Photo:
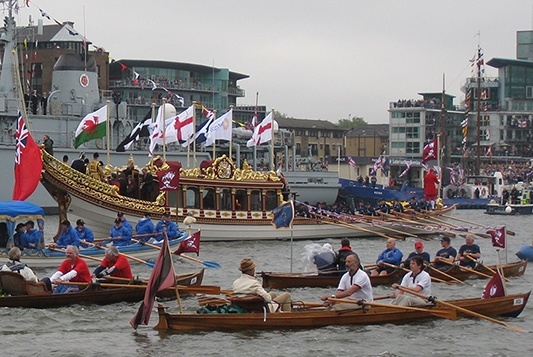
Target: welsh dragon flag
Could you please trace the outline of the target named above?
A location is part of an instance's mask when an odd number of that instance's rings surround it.
[[[104,105],[103,107],[94,112],[87,114],[83,119],[76,130],[75,137],[75,148],[77,148],[82,144],[86,142],[106,136],[106,123],[108,119],[107,105]]]

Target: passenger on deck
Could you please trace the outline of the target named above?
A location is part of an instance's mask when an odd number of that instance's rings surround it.
[[[52,291],[52,284],[57,285],[57,287],[52,292],[55,293],[74,292],[79,290],[79,286],[65,285],[60,284],[67,281],[74,282],[91,283],[91,275],[87,263],[82,259],[79,256],[78,248],[74,246],[68,246],[65,251],[66,258],[55,273],[49,278],[43,278],[42,281],[45,282],[49,290]]]
[[[450,243],[451,241],[449,237],[445,236],[441,238],[441,243],[442,249],[437,252],[436,255],[435,260],[433,264],[436,269],[443,271],[449,270],[451,264],[442,263],[445,261],[449,263],[453,263],[457,255],[457,251],[452,247]]]
[[[86,247],[90,246],[94,241],[94,235],[91,229],[85,226],[85,222],[81,219],[76,220],[76,226],[75,231],[77,235],[80,242],[81,246]]]
[[[22,243],[25,249],[26,248],[37,248],[40,243],[43,236],[43,232],[34,228],[35,224],[32,220],[30,220],[25,224],[26,230],[25,232],[22,236]]]
[[[424,244],[419,241],[414,244],[415,251],[409,254],[407,258],[403,263],[403,267],[407,269],[410,269],[410,261],[413,257],[418,256],[420,256],[425,264],[429,264],[431,260],[429,253],[425,252],[424,249]]]
[[[51,248],[59,247],[74,246],[79,247],[81,243],[75,230],[67,219],[61,222],[61,233],[59,237],[55,243],[50,244]]]
[[[71,165],[71,169],[72,168],[84,174],[85,174],[87,169],[86,165],[84,161],[86,159],[85,154],[84,152],[81,152],[79,158],[73,161]]]
[[[467,235],[465,239],[465,244],[460,247],[457,258],[460,262],[460,265],[466,267],[475,268],[476,264],[476,260],[481,258],[480,247],[476,244],[474,244],[474,235]]]
[[[138,239],[142,241],[146,241],[153,237],[151,235],[155,232],[155,228],[153,223],[151,219],[151,214],[147,212],[143,215],[145,216],[139,220],[136,225],[135,232],[136,230],[136,235],[142,235],[142,237],[138,237]]]
[[[114,226],[110,229],[109,238],[113,243],[114,246],[126,246],[130,244],[132,236],[131,231],[124,227],[123,221],[119,218],[116,218],[114,224]]]
[[[349,270],[341,277],[336,294],[331,295],[324,295],[320,298],[325,302],[325,305],[336,311],[341,310],[359,309],[363,307],[355,303],[335,303],[327,300],[331,297],[339,299],[347,299],[355,301],[364,300],[368,302],[373,301],[373,292],[369,276],[364,271],[360,269],[360,262],[357,255],[353,254],[348,256],[346,259],[346,266]]]
[[[291,311],[291,298],[290,294],[285,292],[278,296],[274,292],[267,293],[261,285],[255,276],[255,271],[256,265],[252,259],[246,258],[241,261],[239,269],[242,273],[240,277],[233,282],[232,288],[235,294],[251,294],[260,296],[268,305],[270,312],[285,311]]]
[[[31,268],[30,268],[25,264],[20,262],[21,255],[21,251],[18,247],[14,247],[10,249],[8,254],[9,260],[6,264],[2,266],[2,271],[9,271],[13,272],[18,273],[23,276],[25,280],[29,281],[38,282],[38,278],[37,277]]]
[[[26,228],[24,223],[18,223],[16,227],[15,232],[13,236],[13,243],[15,247],[17,247],[22,250],[24,249],[24,245],[23,238],[22,238],[25,233]]]
[[[105,250],[105,257],[97,268],[93,272],[93,276],[100,278],[107,276],[130,279],[133,279],[133,275],[131,269],[128,259],[124,255],[120,254],[118,250],[115,246],[111,246]]]
[[[167,236],[169,240],[175,239],[178,233],[178,228],[177,224],[170,219],[170,213],[164,213],[161,220],[157,224],[155,230],[156,234],[155,241],[162,241],[164,237],[163,235],[163,231],[166,231]]]
[[[421,256],[415,256],[410,261],[410,272],[405,275],[404,276],[400,285],[405,288],[424,295],[429,296],[431,295],[431,277],[424,269],[424,263]],[[394,299],[390,304],[404,306],[425,306],[429,303],[421,298],[399,290],[395,294],[393,293],[390,297]],[[393,289],[398,289],[398,284],[392,284]]]
[[[100,181],[104,181],[104,173],[101,164],[99,160],[99,156],[98,152],[93,154],[93,159],[89,164],[86,171],[89,176],[96,180]]]
[[[386,248],[378,257],[376,261],[377,268],[371,271],[371,276],[386,275],[390,274],[398,268],[387,266],[385,263],[398,267],[401,263],[401,261],[403,254],[399,249],[395,247],[396,241],[394,238],[389,238],[386,243]]]

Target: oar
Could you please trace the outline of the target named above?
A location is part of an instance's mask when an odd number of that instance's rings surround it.
[[[387,239],[391,238],[391,236],[378,232],[372,230],[357,226],[355,224],[351,224],[336,222],[331,222],[324,219],[320,221],[327,224],[328,224],[347,228],[361,231],[369,233],[373,236],[380,236]],[[398,237],[393,237],[396,238]]]
[[[100,262],[102,262],[102,259],[100,258],[94,257],[87,255],[86,255],[79,253],[78,255],[83,258],[86,259],[92,260]],[[56,248],[48,247],[50,250],[54,251],[63,252],[64,254],[65,250],[64,249],[60,249]]]
[[[475,262],[492,273],[492,274],[496,275],[498,273],[491,268],[490,267],[483,264],[475,259],[469,255],[465,255],[466,258],[471,260]],[[505,280],[506,282],[510,282],[508,281],[510,280],[502,276]]]
[[[466,223],[471,224],[475,226],[484,226],[478,223],[466,220],[448,215],[444,215],[444,214],[441,216],[452,219]],[[512,236],[516,236],[516,232],[506,229],[506,233]],[[485,238],[491,238],[490,234],[489,236]]]
[[[465,283],[465,282],[453,276],[442,271],[438,269],[437,269],[430,264],[429,264],[425,266],[428,267],[428,268],[434,270],[440,274],[447,277],[448,278],[452,280],[457,282],[458,283]]]
[[[504,322],[481,314],[467,309],[453,304],[433,297],[433,300],[442,305],[456,310],[468,315],[476,317],[502,325],[518,332],[528,332],[525,330],[520,328]],[[427,300],[430,298],[419,293],[403,287],[399,285],[398,289],[411,294]]]
[[[439,234],[444,235],[450,236],[455,238],[456,235],[453,233],[441,230],[439,228],[437,225],[430,223],[426,223],[419,221],[415,221],[408,218],[406,218],[411,216],[404,214],[400,212],[394,212],[394,214],[385,214],[392,217],[395,217],[396,220],[400,222],[406,221],[412,223],[422,225],[429,227],[434,228],[434,232]],[[425,229],[416,227],[411,227],[425,232],[428,233]],[[429,240],[431,240],[428,238],[419,236],[420,239]],[[421,220],[420,218],[417,219]]]
[[[175,290],[175,288],[184,291],[195,294],[211,294],[216,295],[221,293],[222,291],[219,286],[211,286],[207,285],[203,286],[202,285],[196,286],[188,286],[178,285],[174,287],[170,287],[164,290]],[[77,282],[62,282],[58,285],[82,285],[80,286],[94,285],[109,288],[121,288],[142,289],[146,289],[148,285],[117,284],[109,283],[99,283]]]
[[[401,269],[405,271],[406,272],[410,272],[410,270],[406,268],[401,267],[391,264],[384,262],[383,264],[392,268]],[[434,277],[430,276],[431,280],[434,281],[444,283],[448,285],[452,285],[453,283]]]
[[[463,270],[464,271],[470,272],[486,278],[491,278],[493,277],[487,274],[483,273],[482,273],[471,268],[466,267],[459,265],[457,265],[459,269]],[[443,263],[454,266],[456,264],[449,262],[445,260],[441,260]]]
[[[360,305],[365,305],[379,307],[412,311],[425,312],[439,317],[446,318],[454,320],[458,318],[454,310],[448,309],[430,309],[405,306],[378,303],[345,299],[328,298],[328,301],[340,303],[348,303]]]
[[[118,252],[127,258],[137,262],[142,263],[146,265],[151,268],[153,268],[155,267],[155,263],[146,261],[131,255],[120,252],[120,251]],[[96,245],[96,247],[100,249],[105,250],[105,248]]]
[[[202,260],[187,256],[188,255],[179,254],[180,257],[183,257],[192,261],[203,264],[205,267],[212,268],[220,268],[221,266],[220,264],[216,262],[206,261],[202,261]],[[138,242],[143,245],[145,245],[152,248],[160,250],[162,248],[161,247],[146,242],[142,242],[134,239],[131,240],[137,242]]]
[[[132,238],[137,238],[148,237],[153,236],[158,234],[156,233],[148,233],[146,234],[140,234],[132,235]],[[115,238],[108,237],[106,238],[96,238],[95,237],[94,242],[101,242],[105,241],[118,240]]]

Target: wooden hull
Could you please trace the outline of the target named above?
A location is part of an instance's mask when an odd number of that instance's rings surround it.
[[[0,307],[45,308],[53,308],[78,304],[90,304],[105,305],[120,302],[137,302],[144,299],[145,289],[139,288],[104,288],[94,285],[90,285],[84,289],[78,292],[58,294],[49,293],[44,295],[20,295],[4,296],[0,297]],[[203,269],[197,272],[188,274],[177,275],[178,285],[195,286],[200,285],[203,279],[204,271]],[[175,290],[161,291],[157,296],[167,298],[175,297]]]
[[[165,200],[149,201],[120,196],[111,186],[91,179],[67,167],[53,157],[48,156],[43,152],[44,169],[41,181],[52,196],[59,198],[59,206],[72,222],[81,217],[97,236],[106,236],[117,211],[124,212],[128,220],[135,222],[147,212],[152,213],[152,219],[158,219],[165,211],[169,211],[173,220],[179,223],[188,215],[193,215],[197,221],[191,227],[202,230],[202,241],[285,240],[307,239],[376,237],[376,235],[433,234],[432,231],[417,229],[404,225],[399,225],[397,221],[388,222],[380,218],[370,222],[348,223],[338,222],[333,218],[318,218],[310,219],[298,217],[294,219],[292,230],[288,229],[275,230],[271,225],[272,217],[271,210],[277,206],[269,208],[264,201],[262,210],[254,210],[252,195],[248,197],[250,210],[223,209],[185,208],[165,205]],[[223,191],[244,191],[252,193],[271,192],[278,201],[276,205],[280,203],[282,185],[270,178],[265,180],[232,180],[189,177],[180,177],[180,184],[184,188],[197,188],[201,191],[210,187],[216,187]],[[451,214],[456,207],[453,206],[427,214]],[[183,202],[189,196],[180,196]],[[372,219],[365,216],[357,219]],[[181,195],[180,190],[172,194]],[[216,202],[221,200],[218,196]]]
[[[167,314],[164,307],[158,306],[159,321],[154,329],[183,332],[188,331],[209,331],[214,330],[227,331],[292,329],[305,329],[322,327],[332,325],[370,325],[392,323],[399,323],[418,322],[423,319],[436,319],[435,315],[425,311],[406,311],[385,307],[373,307],[367,310],[358,310],[347,312],[339,312],[323,310],[307,310],[279,313],[211,314]],[[530,292],[522,294],[510,295],[505,297],[486,299],[471,299],[453,300],[448,302],[475,312],[488,316],[518,316],[524,308],[528,300]],[[457,311],[458,317],[472,317],[461,312]]]
[[[47,248],[42,250],[32,249],[25,249],[23,253],[22,259],[28,266],[37,268],[52,267],[58,267],[65,259],[65,253],[57,251],[52,251]],[[118,247],[119,251],[143,260],[155,259],[159,253],[159,251],[151,247],[137,243],[128,246]],[[103,259],[105,255],[105,250],[93,247],[89,248],[81,248],[79,253],[99,259]],[[179,246],[181,242],[177,240],[172,240],[169,242],[171,251],[176,250]],[[97,266],[100,262],[90,259],[85,259],[89,266]],[[0,251],[0,259],[8,260],[7,259],[8,250]]]
[[[503,275],[506,277],[513,277],[520,276],[524,274],[527,266],[527,261],[522,260],[515,262],[506,264],[501,266],[503,270]],[[463,270],[457,266],[453,266],[447,271],[445,273],[454,277],[459,280],[474,279],[485,279],[486,277],[476,273],[468,271]],[[494,265],[489,266],[485,267],[478,265],[474,270],[481,273],[487,275],[491,276],[495,275],[486,267],[493,269],[492,270],[496,271],[496,266]],[[453,280],[450,277],[443,274],[439,271],[435,269],[431,269],[427,272],[429,272],[431,276],[447,281]]]
[[[324,275],[301,273],[283,273],[261,272],[262,282],[264,288],[280,289],[306,287],[319,287],[323,288],[330,287],[337,287],[340,279],[340,275]],[[370,277],[373,286],[386,285],[390,285],[400,282],[406,271],[401,270],[396,270],[391,275]],[[527,261],[519,261],[502,266],[505,277],[520,276],[524,274],[527,264]],[[445,273],[459,280],[486,278],[482,276],[471,272],[466,272],[455,266]],[[433,269],[428,271],[431,276],[447,281],[451,281],[453,279]],[[481,273],[492,276],[492,272],[486,268],[479,266],[475,270]],[[495,271],[496,266],[488,266]]]
[[[322,288],[331,287],[337,287],[340,279],[342,275],[324,275],[300,273],[281,273],[261,272],[262,282],[264,288],[280,289],[306,287],[318,287]],[[374,276],[370,278],[372,286],[387,285],[391,285],[394,283],[399,283],[405,272],[402,270],[396,270],[391,274],[383,276]]]

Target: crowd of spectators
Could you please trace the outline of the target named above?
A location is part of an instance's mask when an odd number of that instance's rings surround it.
[[[412,99],[400,99],[395,103],[393,103],[395,108],[416,107],[422,107],[432,109],[440,109],[441,107],[441,100],[437,98],[430,98],[432,99],[419,100],[421,99],[416,100]]]

